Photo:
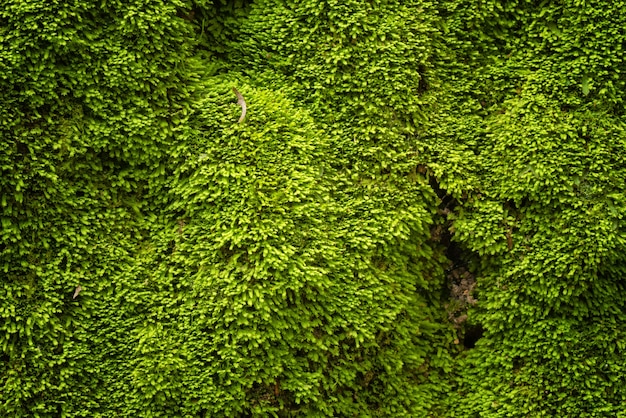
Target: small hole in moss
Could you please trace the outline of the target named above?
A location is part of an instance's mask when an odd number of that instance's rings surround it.
[[[463,339],[463,346],[469,349],[474,348],[476,343],[483,335],[483,329],[482,325],[478,324],[476,325],[468,325],[465,330],[464,338]]]

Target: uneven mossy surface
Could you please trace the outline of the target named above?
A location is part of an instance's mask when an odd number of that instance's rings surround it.
[[[172,1],[41,2],[5,0],[0,8],[0,175],[2,231],[0,237],[0,415],[23,417],[195,416],[621,417],[626,396],[623,361],[624,317],[626,135],[622,92],[625,84],[623,2],[449,1]],[[231,87],[241,92],[248,106],[244,122],[237,123],[241,111]]]

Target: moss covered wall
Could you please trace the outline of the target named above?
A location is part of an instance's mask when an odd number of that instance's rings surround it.
[[[0,237],[0,413],[9,416],[443,416],[619,416],[623,408],[623,297],[626,146],[622,92],[624,83],[622,2],[318,1],[55,2],[4,1],[0,10],[0,178],[2,231]],[[248,110],[242,123],[233,86],[244,96]]]

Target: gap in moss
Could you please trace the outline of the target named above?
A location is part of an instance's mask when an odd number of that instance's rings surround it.
[[[462,338],[463,345],[466,349],[470,349],[474,348],[477,342],[483,335],[483,328],[481,324],[472,324],[464,326],[463,340]]]
[[[474,295],[474,290],[476,286],[476,278],[471,266],[476,264],[477,255],[465,248],[457,242],[453,241],[453,234],[450,230],[452,225],[452,220],[447,216],[461,203],[440,186],[434,175],[429,177],[429,184],[440,200],[437,210],[437,218],[431,231],[431,239],[443,247],[448,264],[445,269],[446,285],[446,290],[443,295],[445,308],[448,315],[448,319],[457,331],[458,341],[463,343],[464,348],[473,348],[483,334],[482,324],[468,324],[468,310],[478,302]]]

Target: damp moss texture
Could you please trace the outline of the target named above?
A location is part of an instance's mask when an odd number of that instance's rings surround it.
[[[426,0],[170,0],[0,0],[0,416],[19,417],[626,417],[626,131],[624,101],[626,86],[626,1]]]

